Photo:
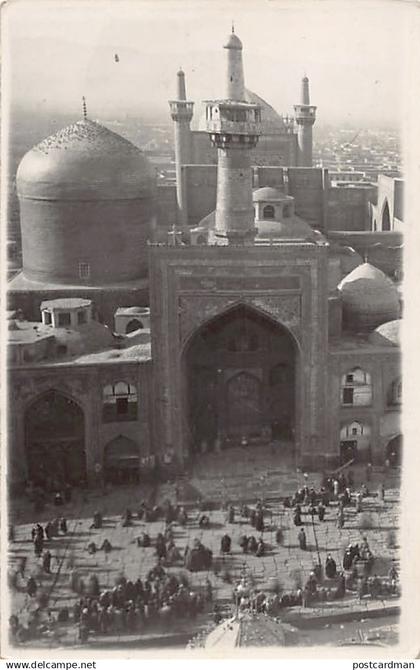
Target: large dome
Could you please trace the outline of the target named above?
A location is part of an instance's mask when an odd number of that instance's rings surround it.
[[[33,148],[23,158],[17,171],[17,190],[20,198],[29,198],[55,200],[107,200],[141,198],[149,195],[153,188],[153,171],[147,159],[139,149],[129,141],[96,122],[87,119],[83,119],[61,130],[47,138]]]
[[[152,169],[142,152],[130,142],[97,123],[84,118],[54,134],[36,146],[23,157],[17,173],[17,189],[19,197],[23,260],[23,274],[28,280],[52,284],[103,286],[145,278],[147,274],[147,242],[153,230],[155,217],[154,182]]]
[[[399,318],[400,308],[397,288],[389,278],[379,269],[368,263],[363,263],[356,268],[341,281],[337,288],[342,296],[344,324],[352,330],[371,330],[382,324]]]

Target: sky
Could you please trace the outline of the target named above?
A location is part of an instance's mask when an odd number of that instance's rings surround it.
[[[318,118],[326,123],[371,126],[400,126],[403,110],[404,72],[409,21],[409,3],[396,0],[372,2],[368,0],[311,0],[261,0],[209,1],[156,0],[152,3],[142,0],[103,2],[99,0],[36,0],[12,0],[2,8],[3,84],[7,104],[13,103],[28,110],[48,113],[60,111],[81,116],[81,96],[86,96],[89,115],[114,118],[146,112],[169,117],[167,100],[175,96],[176,71],[181,65],[186,73],[188,97],[196,102],[223,95],[224,59],[223,44],[234,20],[235,31],[242,40],[246,86],[265,99],[281,113],[291,113],[293,104],[298,101],[301,77],[306,73],[310,79],[311,103],[318,105]]]

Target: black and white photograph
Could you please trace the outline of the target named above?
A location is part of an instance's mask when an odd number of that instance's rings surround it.
[[[406,461],[406,452],[418,449],[415,431],[403,423],[403,306],[407,304],[405,250],[410,233],[410,157],[418,156],[418,99],[411,91],[419,5],[396,1],[192,1],[13,0],[2,5],[2,209],[4,386],[2,486],[3,656],[123,653],[126,657],[175,650],[185,656],[272,650],[280,657],[317,649],[326,656],[343,653],[397,658],[404,636],[420,630],[403,615],[413,616],[420,589],[414,575],[419,510],[408,498],[420,460]],[[418,388],[409,370],[407,388]],[[406,509],[407,532],[401,532]]]

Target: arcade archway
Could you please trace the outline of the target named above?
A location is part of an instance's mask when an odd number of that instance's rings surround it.
[[[123,435],[119,435],[108,443],[105,447],[104,454],[104,469],[105,479],[115,484],[122,483],[126,483],[138,481],[139,475],[140,461],[139,448],[137,443]]]
[[[84,414],[80,406],[71,398],[55,390],[50,390],[37,399],[28,408],[24,417],[26,451],[28,470],[28,478],[37,484],[48,487],[54,487],[65,483],[78,484],[86,479],[86,467]]]
[[[391,439],[388,443],[386,447],[386,457],[389,461],[391,467],[397,467],[401,466],[402,459],[402,455],[403,439],[401,434],[398,434]]]
[[[295,436],[297,346],[291,333],[268,317],[248,306],[241,305],[231,309],[202,326],[191,339],[184,354],[184,364],[186,384],[186,419],[189,429],[191,452],[216,449],[219,444],[224,448],[237,444],[266,444],[274,440],[291,443]]]

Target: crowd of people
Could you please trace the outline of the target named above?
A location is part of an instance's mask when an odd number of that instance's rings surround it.
[[[153,548],[156,563],[144,578],[132,581],[121,575],[113,588],[101,588],[97,575],[86,576],[74,569],[70,575],[70,586],[77,599],[72,609],[64,607],[58,611],[57,620],[61,622],[72,621],[78,624],[79,641],[85,641],[93,634],[120,634],[140,631],[157,623],[167,624],[183,617],[195,617],[212,599],[211,582],[207,578],[205,590],[190,590],[187,581],[169,572],[168,568],[179,567],[191,572],[208,571],[214,567],[213,552],[196,536],[184,549],[176,544],[176,527],[197,526],[201,531],[212,527],[211,516],[200,508],[196,517],[183,505],[174,504],[167,500],[158,506],[142,500],[135,513],[127,507],[120,519],[121,527],[129,527],[141,520],[143,527],[134,541],[138,548]],[[235,590],[235,598],[239,607],[250,607],[275,616],[282,608],[342,598],[348,591],[363,596],[379,597],[398,593],[398,574],[395,566],[385,578],[373,573],[375,560],[365,536],[360,542],[346,547],[340,567],[331,554],[327,554],[324,566],[316,564],[305,582],[289,592],[249,594]],[[324,522],[336,514],[338,528],[345,525],[345,508],[353,507],[357,515],[364,510],[364,499],[369,493],[366,483],[355,489],[353,474],[349,471],[346,476],[342,471],[333,476],[324,476],[319,490],[309,484],[308,476],[304,474],[304,484],[290,497],[283,500],[283,507],[291,510],[294,525],[299,528],[297,536],[299,548],[304,551],[309,549],[305,520]],[[249,524],[252,533],[239,535],[238,544],[242,553],[262,558],[271,548],[264,539],[264,532],[274,530],[277,544],[282,544],[284,538],[283,529],[272,525],[269,507],[260,500],[254,505],[226,506],[225,523],[229,526],[239,522]],[[31,541],[42,571],[46,575],[51,574],[53,557],[50,550],[54,538],[68,533],[67,518],[58,516],[44,525],[34,524],[31,533]],[[90,556],[100,551],[107,555],[115,549],[107,537],[97,544],[93,533],[85,548]],[[220,553],[222,557],[232,553],[232,529],[226,527],[220,538]],[[32,599],[40,595],[40,577],[31,574],[26,583],[27,594]],[[104,528],[103,513],[95,511],[90,528],[94,531]],[[12,616],[9,627],[18,640],[18,631],[23,630],[16,614]],[[148,523],[163,521],[164,527],[155,537],[148,529]],[[385,499],[385,489],[382,484],[377,494],[381,502]],[[64,503],[61,494],[53,499],[57,508]],[[14,541],[14,528],[9,527],[9,540]],[[23,563],[18,572],[23,579],[26,568]],[[42,604],[44,611],[49,611],[47,602]],[[370,474],[367,470],[366,481],[370,481]]]
[[[119,634],[139,632],[152,625],[162,624],[166,626],[174,620],[185,618],[193,618],[203,611],[212,597],[212,587],[207,579],[205,592],[191,590],[186,580],[182,580],[174,574],[168,574],[158,560],[155,566],[148,572],[144,581],[140,578],[133,582],[122,575],[117,579],[114,588],[100,590],[95,574],[91,576],[88,585],[88,593],[77,600],[73,608],[72,619],[78,624],[80,641],[85,642],[91,634]]]

